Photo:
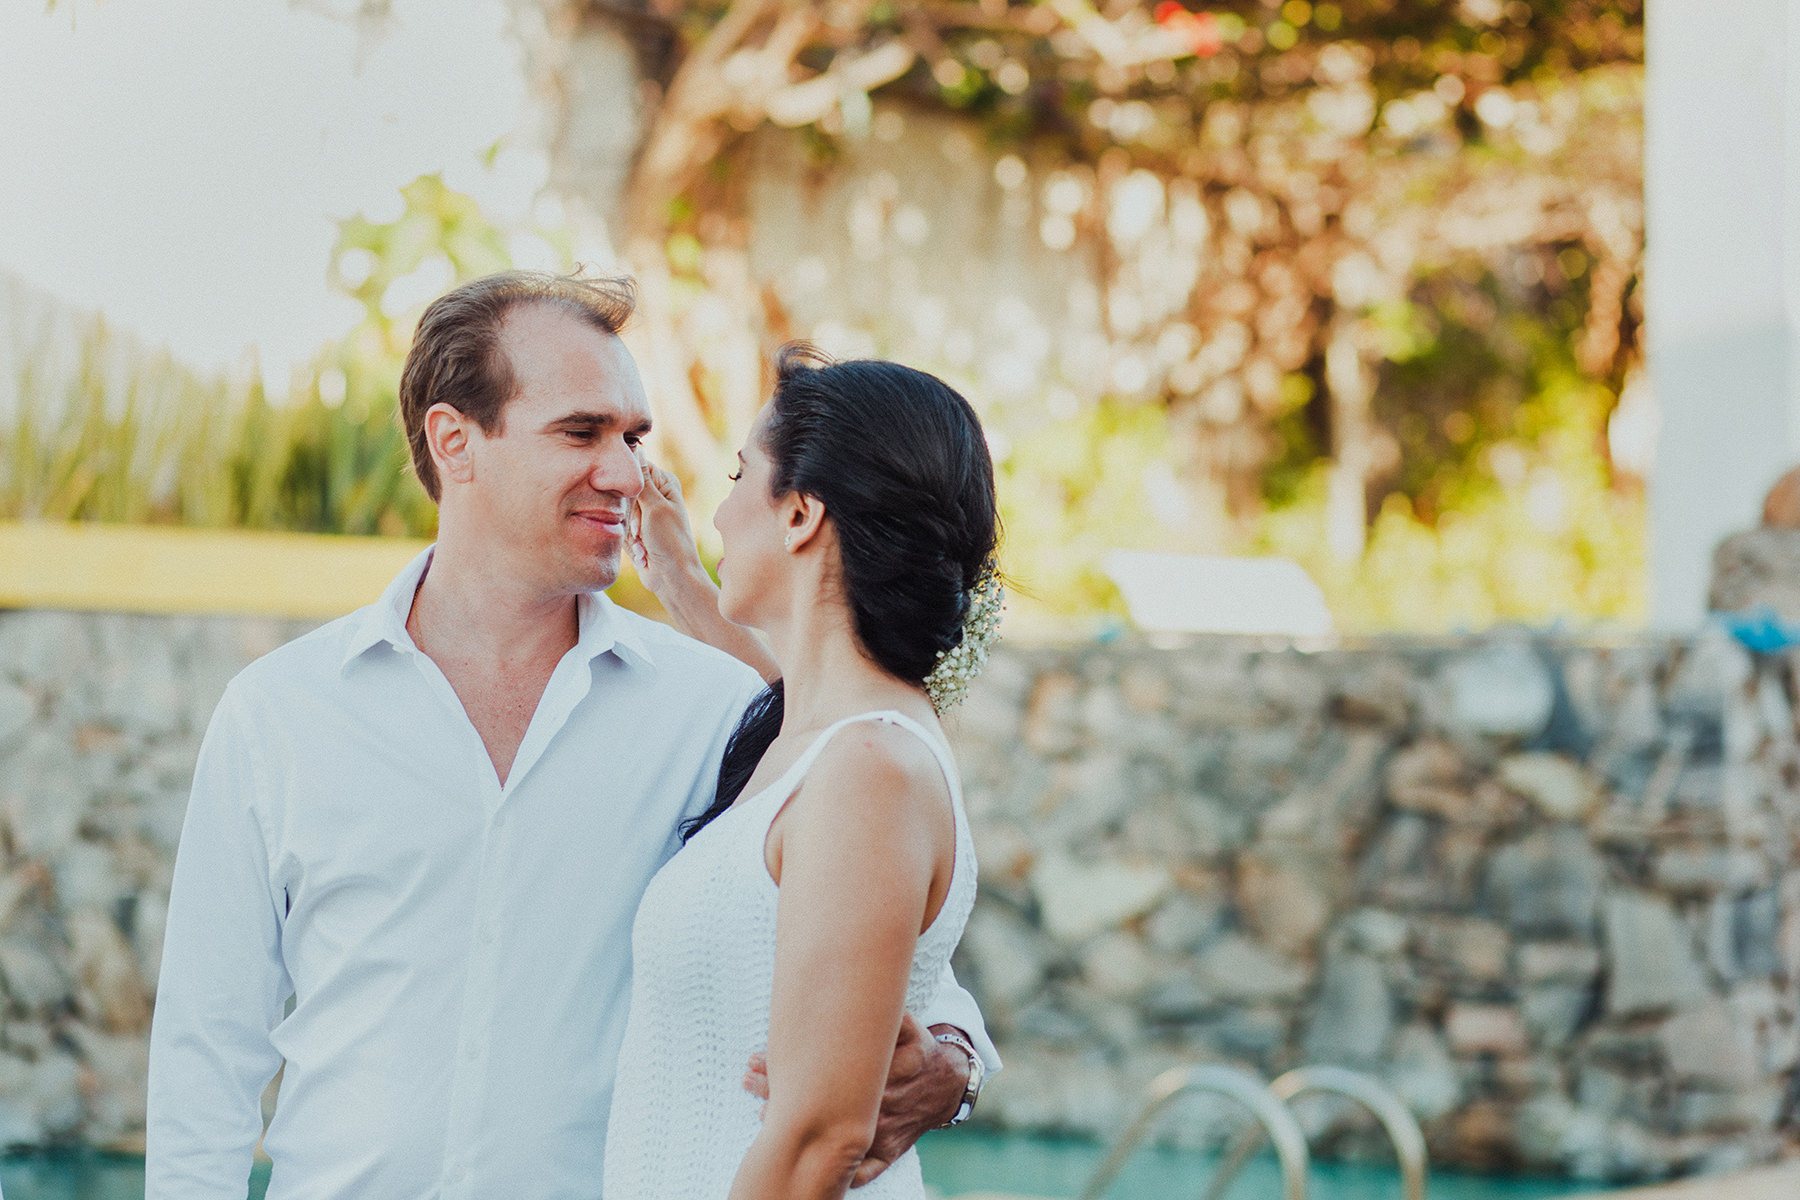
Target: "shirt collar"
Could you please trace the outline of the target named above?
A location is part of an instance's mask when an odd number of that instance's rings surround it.
[[[406,627],[414,596],[430,563],[435,545],[420,552],[385,589],[380,599],[362,611],[342,659],[342,669],[348,669],[350,663],[375,646],[386,643],[403,650],[416,648]],[[644,639],[619,616],[618,607],[603,592],[581,593],[577,598],[578,631],[576,648],[588,662],[608,651],[626,651],[648,667],[655,663]]]

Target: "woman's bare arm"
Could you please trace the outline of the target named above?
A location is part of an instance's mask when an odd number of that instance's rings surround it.
[[[916,939],[946,889],[954,854],[954,825],[942,773],[932,753],[910,733],[870,724],[844,730],[823,753],[771,835],[770,854],[779,882],[776,958],[767,1061],[770,1096],[761,1131],[739,1170],[729,1200],[840,1200],[870,1145],[895,1046]]]
[[[644,487],[635,504],[629,550],[640,579],[661,602],[679,631],[726,652],[756,669],[768,683],[780,678],[780,669],[756,633],[724,618],[718,608],[719,591],[699,558],[678,480],[672,474],[647,462],[644,466]]]

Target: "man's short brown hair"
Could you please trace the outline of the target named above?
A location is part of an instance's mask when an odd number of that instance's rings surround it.
[[[604,333],[618,335],[635,309],[635,286],[629,277],[590,278],[514,269],[463,283],[432,302],[422,316],[404,365],[399,388],[399,408],[416,475],[434,503],[440,499],[440,481],[425,438],[425,414],[435,403],[447,403],[476,422],[490,436],[503,428],[503,408],[517,386],[510,365],[499,344],[502,323],[510,309],[523,304],[545,304],[560,308]]]

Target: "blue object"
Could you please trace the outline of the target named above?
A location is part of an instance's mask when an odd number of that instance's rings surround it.
[[[1728,632],[1747,648],[1759,654],[1775,654],[1800,645],[1800,623],[1785,621],[1771,608],[1761,606],[1743,611],[1712,614]]]

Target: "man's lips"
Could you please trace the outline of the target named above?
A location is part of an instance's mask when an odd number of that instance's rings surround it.
[[[591,510],[587,511],[575,511],[572,516],[589,524],[598,526],[612,532],[622,533],[626,525],[625,513],[602,510]]]

